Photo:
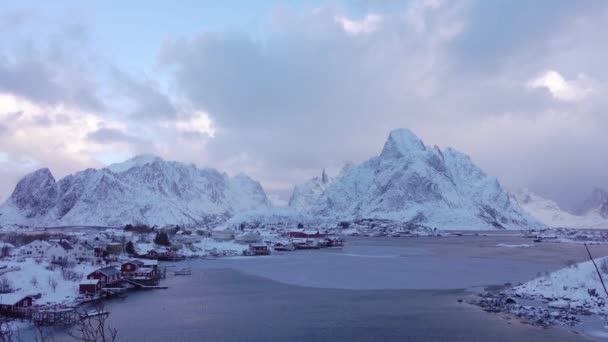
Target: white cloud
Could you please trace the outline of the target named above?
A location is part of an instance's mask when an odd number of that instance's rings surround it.
[[[566,102],[580,102],[586,99],[595,91],[591,81],[585,74],[579,74],[576,80],[567,80],[558,72],[554,70],[548,70],[539,76],[529,81],[526,85],[529,89],[545,88],[549,91],[553,98]]]
[[[215,134],[215,128],[212,121],[207,113],[200,111],[195,111],[192,115],[186,118],[181,118],[177,120],[173,121],[167,121],[166,125],[170,127],[171,126],[178,131],[184,133],[194,133],[207,136],[213,138]]]
[[[382,18],[380,15],[372,14],[368,14],[359,21],[350,19],[342,15],[335,15],[334,18],[335,22],[339,24],[346,33],[353,35],[367,34],[372,33],[377,30],[378,24],[381,22]]]

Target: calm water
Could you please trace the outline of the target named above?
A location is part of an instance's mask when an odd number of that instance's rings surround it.
[[[549,258],[552,262],[538,262],[538,254],[549,254],[554,246],[541,247],[536,251],[497,249],[491,253],[495,241],[483,238],[472,238],[464,240],[399,240],[355,239],[342,251],[327,250],[258,258],[188,261],[194,267],[192,276],[170,277],[164,282],[170,289],[131,293],[127,299],[108,302],[106,307],[111,313],[111,325],[119,330],[122,341],[420,341],[558,341],[585,340],[579,336],[561,329],[542,329],[502,319],[497,315],[484,313],[476,307],[456,302],[468,295],[462,288],[483,284],[500,284],[507,279],[529,279],[537,272],[557,267],[554,258]],[[58,340],[70,340],[60,336]]]

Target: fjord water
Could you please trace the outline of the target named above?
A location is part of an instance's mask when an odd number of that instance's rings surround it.
[[[517,282],[532,279],[538,272],[556,270],[567,260],[582,260],[585,256],[577,250],[583,246],[551,244],[528,248],[499,248],[496,243],[530,243],[519,237],[465,237],[405,239],[401,238],[351,239],[345,250],[328,250],[292,253],[267,257],[212,260],[192,260],[184,263],[193,267],[193,275],[183,277],[170,277],[164,281],[169,290],[132,292],[127,299],[108,302],[111,325],[119,330],[122,341],[405,341],[412,340],[447,341],[556,341],[585,340],[582,336],[557,328],[543,329],[503,319],[501,315],[485,313],[477,307],[457,301],[468,296],[466,290],[476,286],[499,285],[508,280]],[[606,254],[605,248],[599,247],[594,252]]]

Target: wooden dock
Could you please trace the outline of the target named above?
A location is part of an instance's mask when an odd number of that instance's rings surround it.
[[[143,284],[131,279],[124,279],[124,281],[137,287],[141,289],[168,289],[168,286],[150,285]]]

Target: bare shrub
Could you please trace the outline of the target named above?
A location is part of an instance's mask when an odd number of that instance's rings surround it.
[[[62,276],[64,280],[74,281],[78,281],[82,280],[83,276],[82,274],[73,270],[66,268],[62,268]]]
[[[49,275],[48,282],[49,285],[53,290],[55,293],[58,285],[58,284],[57,280],[53,277],[50,277]]]
[[[0,278],[0,293],[9,293],[13,291],[13,288],[12,283],[8,278],[3,276],[3,277]]]
[[[14,341],[14,336],[13,329],[11,325],[9,320],[0,317],[0,342],[10,342]]]
[[[30,284],[34,286],[35,287],[39,286],[38,285],[38,280],[36,276],[32,276],[31,281],[30,279]]]
[[[113,342],[117,340],[118,332],[115,328],[110,327],[107,321],[109,314],[105,310],[103,303],[97,303],[92,311],[100,314],[95,315],[88,315],[91,313],[85,311],[82,309],[78,312],[83,318],[77,321],[77,322],[69,331],[69,335],[80,341],[89,342]]]

